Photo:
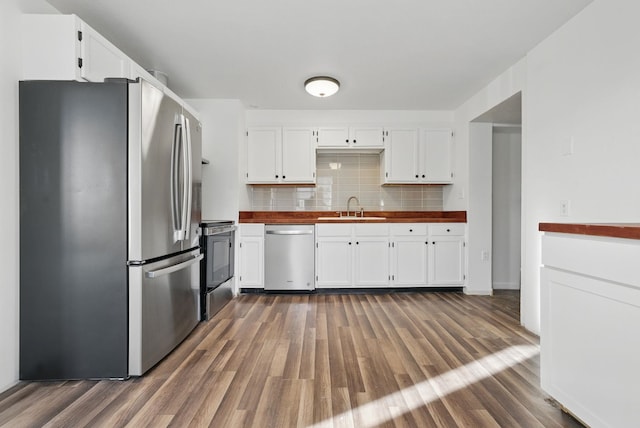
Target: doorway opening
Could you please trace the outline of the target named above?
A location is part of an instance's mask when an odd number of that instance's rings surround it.
[[[517,93],[472,121],[491,125],[491,144],[486,146],[491,152],[490,165],[491,173],[486,176],[490,180],[491,198],[490,215],[486,226],[491,228],[490,252],[491,256],[491,281],[494,294],[519,292],[521,285],[521,263],[522,217],[521,207],[522,183],[522,98],[521,93]]]

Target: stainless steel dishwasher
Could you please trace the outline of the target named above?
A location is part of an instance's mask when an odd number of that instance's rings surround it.
[[[311,291],[315,289],[315,250],[314,225],[265,225],[265,291]]]

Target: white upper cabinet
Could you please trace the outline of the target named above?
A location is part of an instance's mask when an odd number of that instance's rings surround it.
[[[451,129],[445,129],[393,128],[385,130],[384,172],[383,181],[387,184],[433,184],[443,184],[452,183],[453,177],[451,167]]]
[[[429,183],[452,183],[453,177],[451,166],[451,145],[452,133],[451,129],[425,129],[422,133],[421,143],[419,147],[420,179]]]
[[[23,46],[22,53],[23,73],[21,79],[28,80],[73,80],[81,82],[102,82],[107,78],[125,78],[134,80],[142,78],[155,86],[180,104],[197,118],[197,113],[161,82],[139,65],[132,60],[114,45],[75,15],[29,14],[24,14],[22,18]]]
[[[316,154],[315,153],[315,130],[308,128],[283,128],[282,137],[282,179],[284,182],[301,183],[315,183]]]
[[[255,127],[247,130],[247,183],[252,184],[269,183],[274,184],[283,183],[315,183],[315,130],[307,128]]]
[[[99,82],[109,77],[128,77],[130,73],[130,59],[112,44],[84,22],[80,22],[80,59],[82,62],[80,69],[81,76],[86,80],[92,82]]]
[[[37,15],[24,14],[23,19],[23,80],[70,80],[100,82],[107,78],[129,78],[131,60],[121,51],[75,15]]]
[[[382,150],[384,148],[383,135],[383,127],[369,126],[348,127],[320,127],[318,130],[318,149],[329,148],[342,148],[346,149],[351,148],[378,149]]]
[[[416,128],[398,129],[394,128],[385,131],[386,147],[383,154],[384,160],[384,183],[411,183],[418,182],[418,156],[419,130]]]
[[[252,128],[247,131],[247,182],[252,183],[269,183],[280,181],[281,158],[280,154],[281,146],[281,129],[273,127],[266,127],[262,128]]]

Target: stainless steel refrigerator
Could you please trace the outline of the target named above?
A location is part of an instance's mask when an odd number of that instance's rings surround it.
[[[20,377],[26,380],[108,378],[124,378],[143,374],[170,352],[189,334],[198,322],[199,261],[202,257],[199,245],[201,206],[201,127],[199,122],[178,103],[148,82],[115,79],[99,83],[47,81],[24,81],[19,84],[20,156]]]

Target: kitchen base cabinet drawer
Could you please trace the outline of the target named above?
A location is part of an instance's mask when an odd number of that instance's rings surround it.
[[[264,232],[265,224],[252,224],[244,223],[239,225],[238,230],[241,237],[249,236],[264,237]]]
[[[426,223],[401,223],[397,224],[389,224],[389,232],[391,236],[426,236],[428,227]]]
[[[316,224],[316,237],[351,237],[352,233],[352,224],[342,223],[340,224]]]
[[[435,224],[431,223],[433,224],[429,224],[429,235],[445,236],[449,235],[464,236],[465,234],[465,223],[449,223]]]

